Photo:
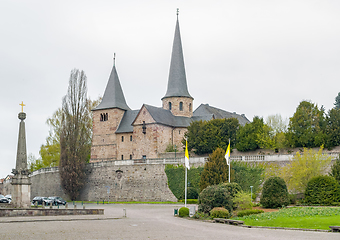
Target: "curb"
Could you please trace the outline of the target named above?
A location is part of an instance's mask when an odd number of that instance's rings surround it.
[[[114,220],[121,219],[123,218],[115,217],[110,217],[106,218],[82,218],[60,219],[31,219],[13,220],[8,220],[0,221],[0,223],[13,223],[30,222],[45,222],[62,221],[81,221],[98,220]]]
[[[316,229],[312,229],[296,228],[292,228],[278,227],[274,227],[258,226],[242,225],[238,227],[251,228],[259,228],[272,229],[289,230],[307,231],[324,232],[331,232],[330,230]]]

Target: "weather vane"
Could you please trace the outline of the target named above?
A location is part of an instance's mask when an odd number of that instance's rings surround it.
[[[114,53],[114,65],[115,67],[115,63],[116,53]]]
[[[23,112],[23,108],[25,105],[24,103],[23,105],[23,100],[21,104],[19,104],[21,107],[21,112]]]
[[[177,8],[177,17],[179,14],[179,8]]]

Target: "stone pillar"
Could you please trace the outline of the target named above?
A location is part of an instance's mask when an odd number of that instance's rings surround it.
[[[21,121],[19,127],[19,132],[16,163],[16,168],[11,171],[15,175],[12,179],[13,190],[12,197],[12,203],[14,207],[25,208],[32,206],[30,202],[31,182],[29,176],[29,171],[27,168],[27,155],[26,148],[25,125],[25,121],[26,115],[24,112],[20,112],[18,117]]]

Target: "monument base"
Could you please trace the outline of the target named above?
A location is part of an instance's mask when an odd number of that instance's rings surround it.
[[[11,183],[13,187],[12,190],[13,190],[12,195],[12,200],[11,204],[16,208],[29,208],[31,205],[30,196],[31,188],[30,184],[31,185],[30,179],[27,175],[22,175],[20,174],[16,175],[12,178],[12,183]]]

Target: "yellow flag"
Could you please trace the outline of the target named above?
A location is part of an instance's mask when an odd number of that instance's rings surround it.
[[[185,167],[189,169],[190,171],[189,161],[189,157],[187,145],[187,140],[186,142],[185,157]]]
[[[228,166],[230,163],[230,141],[225,155],[225,156],[227,164]]]

